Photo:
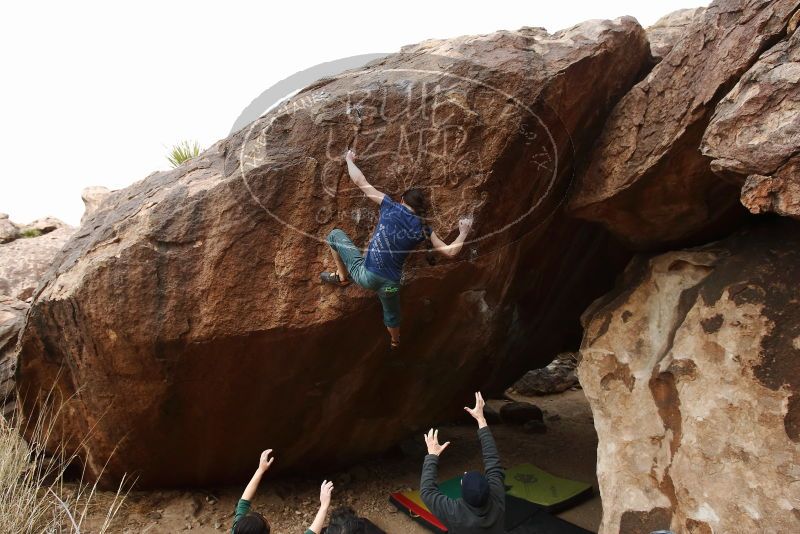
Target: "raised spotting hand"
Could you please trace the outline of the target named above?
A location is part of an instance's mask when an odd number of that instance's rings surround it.
[[[439,456],[446,448],[450,443],[449,441],[443,444],[439,444],[438,437],[438,429],[431,428],[427,434],[424,434],[424,439],[427,446],[428,454],[433,454]]]
[[[475,408],[464,407],[465,411],[471,415],[477,421],[479,428],[483,428],[487,426],[484,414],[484,410],[485,402],[480,392],[475,392]]]

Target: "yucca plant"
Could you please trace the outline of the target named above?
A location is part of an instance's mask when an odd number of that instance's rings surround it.
[[[173,146],[167,157],[168,160],[173,167],[177,167],[186,161],[199,155],[201,151],[198,141],[188,141],[184,140]]]
[[[60,446],[51,454],[46,454],[45,445],[52,436],[61,410],[54,413],[42,413],[23,428],[18,426],[22,421],[18,409],[8,421],[0,417],[0,532],[38,534],[42,532],[80,534],[89,512],[106,515],[100,525],[93,525],[92,531],[102,534],[109,532],[114,518],[127,496],[130,486],[124,476],[114,496],[102,511],[97,510],[97,483],[91,485],[85,482],[82,474],[78,482],[68,482],[63,478],[67,467],[77,459],[77,450],[71,451],[64,445]],[[22,434],[28,435],[28,439],[23,439]],[[50,406],[49,401],[42,406]]]

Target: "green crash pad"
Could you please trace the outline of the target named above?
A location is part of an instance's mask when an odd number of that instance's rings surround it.
[[[549,512],[556,513],[567,509],[590,497],[593,491],[591,484],[561,478],[551,474],[531,464],[521,464],[505,470],[505,480],[506,494],[540,506]],[[438,484],[440,491],[448,497],[455,499],[461,498],[461,475],[443,481]],[[403,500],[408,505],[428,511],[422,502],[418,490],[394,493],[395,500]]]
[[[507,490],[507,494],[541,505],[551,512],[565,509],[592,495],[592,488],[590,484],[557,477],[531,464],[521,464],[506,470],[505,483]]]
[[[441,492],[445,495],[456,500],[462,496],[461,489],[461,476],[457,476],[437,484]]]
[[[522,464],[505,470],[506,502],[505,527],[510,534],[587,534],[590,532],[551,515],[567,509],[592,496],[592,485],[557,477],[531,464]],[[409,513],[414,519],[435,532],[447,532],[446,528],[427,508],[422,501],[418,490],[391,493],[389,500],[400,509]],[[437,484],[440,491],[450,498],[457,499],[461,497],[461,476],[457,476]]]

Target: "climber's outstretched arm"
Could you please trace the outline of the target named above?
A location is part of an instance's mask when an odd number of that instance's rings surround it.
[[[481,444],[485,473],[490,489],[490,494],[504,509],[505,505],[505,472],[501,465],[499,454],[494,439],[486,421],[484,413],[485,402],[480,392],[475,392],[475,408],[464,407],[465,409],[476,421],[478,425],[478,434]]]
[[[333,488],[333,482],[324,480],[320,489],[320,506],[314,520],[307,530],[315,534],[320,534],[322,530],[327,514],[330,505],[331,495]]]
[[[472,218],[462,218],[459,222],[459,235],[454,239],[452,243],[447,244],[438,237],[435,232],[431,232],[431,242],[433,245],[435,251],[449,257],[455,257],[461,250],[472,225]]]
[[[272,452],[272,448],[262,452],[260,458],[258,467],[244,491],[235,508],[233,523],[234,527],[233,531],[240,520],[249,514],[251,509],[251,505],[263,475],[265,474],[275,459],[269,457]]]
[[[348,150],[345,158],[351,180],[355,183],[368,198],[380,205],[385,197],[385,194],[379,191],[369,183],[364,175],[354,163],[355,154],[352,150]]]
[[[274,457],[270,458],[270,454],[272,453],[272,449],[269,449],[262,452],[260,458],[258,468],[243,492],[241,499],[249,502],[253,500],[263,475],[267,471],[274,461]]]

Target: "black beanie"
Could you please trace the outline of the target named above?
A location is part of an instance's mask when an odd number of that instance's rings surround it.
[[[488,481],[482,473],[475,471],[469,471],[462,476],[462,496],[465,502],[474,507],[481,507],[485,505],[488,499],[489,493]]]

